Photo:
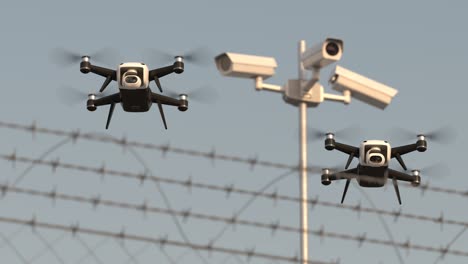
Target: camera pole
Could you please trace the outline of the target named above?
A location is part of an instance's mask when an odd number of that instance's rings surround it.
[[[299,102],[299,146],[300,162],[299,166],[300,182],[300,196],[301,200],[300,205],[300,216],[301,236],[300,240],[301,250],[301,260],[302,264],[307,264],[309,259],[308,248],[308,206],[307,201],[308,189],[307,166],[307,102]],[[306,75],[301,59],[302,54],[306,48],[306,44],[304,40],[301,40],[298,45],[298,75],[300,83],[304,82]]]

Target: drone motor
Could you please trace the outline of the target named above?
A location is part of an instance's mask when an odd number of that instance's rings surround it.
[[[415,187],[420,185],[421,181],[420,171],[418,170],[412,170],[412,175],[415,177],[413,181],[411,182],[412,186],[416,186]]]
[[[325,144],[325,148],[330,151],[334,149],[335,147],[335,143],[334,134],[332,133],[327,133],[326,135]]]
[[[427,142],[424,135],[423,136],[422,134],[417,136],[418,139],[416,143],[417,146],[416,147],[417,151],[422,152],[426,151],[427,149]]]
[[[85,74],[89,73],[91,71],[91,67],[90,58],[89,56],[82,56],[82,60],[80,64],[80,71]]]
[[[182,73],[184,70],[184,60],[182,56],[177,56],[175,57],[174,68],[174,72],[178,74]]]

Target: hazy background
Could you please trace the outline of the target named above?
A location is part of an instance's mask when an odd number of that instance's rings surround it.
[[[203,151],[220,153],[294,165],[298,163],[298,109],[284,102],[278,94],[255,91],[251,80],[221,77],[213,64],[205,68],[187,64],[184,74],[164,77],[160,80],[166,90],[181,92],[207,84],[217,90],[218,98],[215,104],[208,105],[191,102],[189,111],[182,113],[175,108],[165,107],[169,129],[165,132],[156,107],[142,114],[127,113],[117,106],[109,131],[104,129],[108,107],[102,107],[92,114],[85,109],[85,100],[75,105],[65,105],[57,95],[59,87],[70,85],[87,92],[99,90],[104,78],[91,74],[81,75],[78,63],[70,67],[59,67],[50,60],[50,51],[60,46],[81,53],[91,53],[107,46],[119,51],[123,61],[144,61],[152,68],[168,65],[172,61],[145,61],[144,51],[149,47],[176,53],[204,46],[216,54],[227,51],[273,56],[278,62],[277,74],[267,82],[282,85],[289,79],[297,78],[297,42],[303,38],[310,46],[331,36],[344,40],[344,53],[340,65],[400,90],[387,110],[382,111],[353,99],[349,106],[329,101],[308,111],[309,126],[327,130],[335,130],[351,125],[360,125],[362,133],[356,138],[342,142],[354,145],[365,139],[387,139],[394,145],[414,142],[392,139],[389,130],[396,125],[418,133],[449,125],[459,134],[456,143],[449,145],[428,142],[428,152],[405,155],[408,168],[419,168],[442,161],[451,167],[451,173],[430,177],[423,174],[423,183],[460,190],[468,189],[465,171],[467,142],[463,136],[466,129],[466,79],[468,38],[466,32],[468,3],[460,1],[131,1],[10,1],[2,4],[0,10],[2,96],[0,100],[1,121],[29,124],[35,120],[39,126],[69,131],[96,132],[129,139]],[[141,155],[154,174],[165,177],[223,185],[232,184],[245,189],[258,190],[285,171],[272,168],[255,167],[253,171],[246,165],[168,153],[164,158],[159,151],[132,149],[124,151],[116,145],[80,140],[75,144],[67,143],[44,158],[92,166],[100,166],[139,173],[144,170],[131,151]],[[141,249],[145,244],[128,241],[123,245],[112,239],[107,240],[89,257],[83,242],[91,248],[103,238],[83,235],[78,238],[60,232],[38,229],[36,234],[26,227],[8,243],[0,241],[1,263],[24,263],[15,252],[15,248],[27,259],[35,258],[34,263],[170,263],[167,255],[178,263],[205,263],[193,251],[167,246],[162,252],[157,245]],[[35,215],[38,220],[68,225],[79,222],[80,226],[119,232],[124,225],[126,232],[156,237],[166,235],[175,240],[183,240],[172,218],[166,215],[150,214],[145,218],[141,212],[104,207],[93,210],[91,205],[57,200],[55,205],[48,199],[11,193],[0,201],[0,215],[28,219]],[[153,183],[147,182],[142,186],[135,180],[107,177],[102,180],[97,175],[61,169],[54,174],[49,167],[36,166],[17,186],[48,191],[55,187],[58,192],[141,204],[146,199],[151,206],[166,207],[161,195]],[[467,221],[466,197],[445,194],[400,187],[403,205],[399,207],[392,185],[385,188],[365,190],[377,208],[430,216]],[[400,263],[394,248],[365,243],[360,247],[356,242],[310,236],[310,259],[325,260],[341,259],[341,263]],[[250,197],[233,194],[227,198],[223,193],[161,184],[173,209],[230,217],[248,201]],[[254,247],[259,251],[288,256],[299,254],[299,234],[278,231],[273,235],[267,230],[237,225],[226,232],[214,245],[244,250]],[[323,226],[324,230],[390,240],[377,215],[316,206],[310,213],[310,227],[315,230]],[[447,245],[460,231],[461,227],[385,217],[395,241],[438,247]],[[64,138],[40,134],[33,137],[29,133],[1,128],[1,154],[9,154],[15,149],[19,155],[37,158]],[[284,225],[299,226],[298,204],[258,198],[239,218],[269,223],[278,220]],[[191,219],[185,222],[179,219],[182,228],[191,242],[205,245],[223,229],[224,224]],[[332,166],[345,163],[347,157],[339,152],[326,152],[322,139],[309,143],[309,165]],[[325,201],[340,202],[344,183],[335,183],[327,187],[320,184],[320,175],[310,175],[309,196]],[[297,173],[293,173],[267,190],[297,196],[299,191]],[[399,250],[405,263],[434,263],[438,257],[437,253]],[[29,165],[18,163],[14,169],[8,161],[1,161],[1,181],[12,183]],[[208,263],[248,263],[245,257],[236,258],[217,253],[199,252]],[[372,207],[353,184],[349,189],[346,204]],[[468,234],[463,234],[450,248],[467,251]],[[0,223],[0,232],[6,237],[17,231],[19,226]],[[448,255],[438,263],[467,263],[467,258]],[[333,66],[322,70],[322,82],[328,92],[336,93],[325,84]],[[276,263],[267,260],[252,258],[249,263]],[[46,249],[41,237],[53,245],[54,250]],[[131,260],[126,252],[139,253]],[[108,89],[116,91],[115,81]]]

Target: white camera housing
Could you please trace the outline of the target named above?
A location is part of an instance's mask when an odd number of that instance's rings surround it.
[[[391,147],[389,143],[385,141],[379,140],[368,140],[362,142],[360,146],[360,164],[365,166],[376,167],[388,166],[389,162],[391,158]]]
[[[301,60],[304,68],[310,70],[324,67],[328,65],[341,59],[343,52],[343,41],[339,39],[328,38],[321,43],[314,46],[306,50],[301,56]]]
[[[336,66],[334,73],[333,72],[329,81],[333,89],[342,92],[347,90],[351,92],[351,96],[357,99],[374,106],[383,109],[390,103],[392,99],[398,92],[396,89],[390,87],[344,68],[340,66]]]
[[[117,81],[119,85],[119,89],[146,89],[149,84],[148,80],[149,76],[149,71],[147,65],[137,62],[132,62],[128,63],[124,63],[120,64],[117,73]]]
[[[267,57],[250,55],[234,53],[226,52],[228,53],[223,53],[215,57],[215,62],[218,69],[220,73],[226,76],[238,77],[247,78],[252,78],[261,77],[265,79],[274,75],[277,65],[276,60],[272,57]]]

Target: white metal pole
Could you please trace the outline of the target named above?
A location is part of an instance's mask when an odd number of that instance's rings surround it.
[[[307,104],[304,102],[299,102],[299,140],[300,162],[299,166],[300,180],[300,195],[301,199],[300,208],[301,240],[301,264],[307,264],[309,260],[308,247],[308,210],[307,197],[308,193],[307,162]],[[298,64],[299,78],[301,85],[301,93],[302,91],[302,83],[305,79],[306,73],[301,62],[301,54],[306,50],[306,44],[304,40],[300,40],[298,47]]]

